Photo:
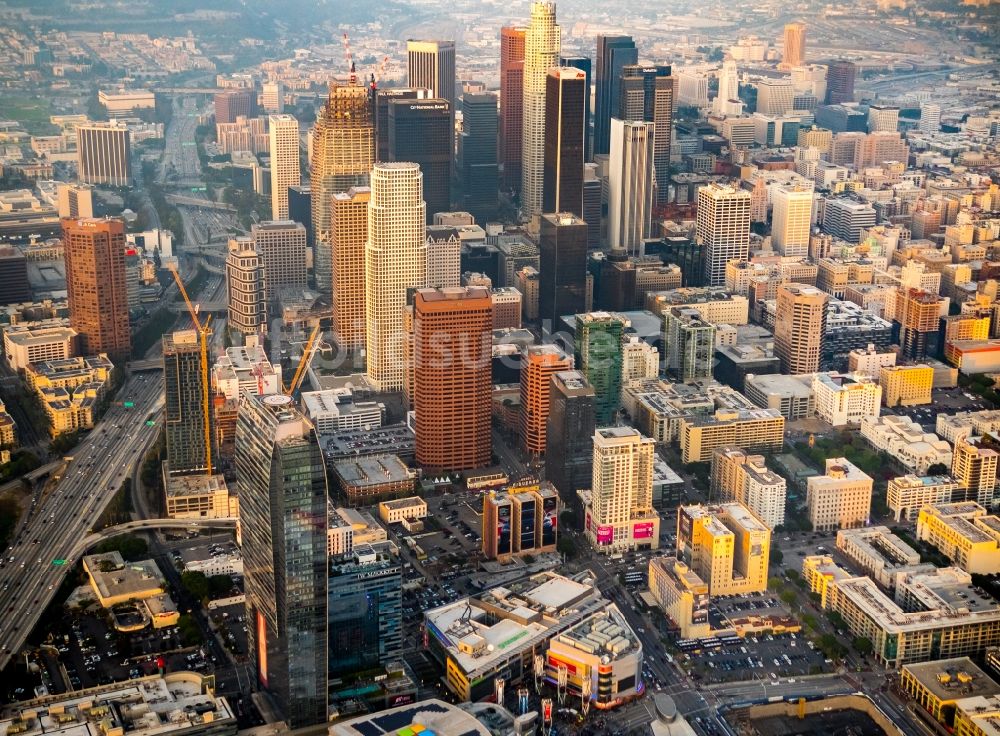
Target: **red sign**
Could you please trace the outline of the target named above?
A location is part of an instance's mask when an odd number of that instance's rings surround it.
[[[633,525],[632,534],[633,539],[647,539],[653,537],[654,522],[639,522]]]
[[[597,527],[596,538],[599,545],[608,545],[612,543],[614,534],[614,528],[610,525],[601,525]]]

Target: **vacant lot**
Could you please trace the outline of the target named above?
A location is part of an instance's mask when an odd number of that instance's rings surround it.
[[[49,122],[52,111],[50,102],[43,97],[31,95],[7,94],[0,94],[0,109],[4,120],[12,120],[20,122],[26,131],[34,135],[44,135],[56,133],[58,129]]]

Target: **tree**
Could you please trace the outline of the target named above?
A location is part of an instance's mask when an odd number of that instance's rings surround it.
[[[779,598],[785,603],[790,606],[793,606],[797,599],[797,595],[795,591],[791,589],[786,589],[781,592]]]
[[[557,551],[569,558],[575,557],[577,551],[575,543],[571,537],[567,535],[564,535],[559,537],[557,544]]]
[[[854,649],[863,656],[867,656],[873,652],[873,644],[870,639],[863,637],[855,637],[852,642]]]
[[[186,571],[181,574],[181,583],[185,590],[194,598],[198,600],[203,600],[208,599],[210,588],[208,579],[203,572],[193,571]]]
[[[950,471],[949,467],[944,463],[934,463],[929,467],[927,471],[927,475],[933,476],[934,475],[947,475]]]
[[[770,550],[769,559],[771,564],[780,565],[783,561],[783,553],[778,547],[772,546]]]
[[[848,625],[839,612],[831,610],[827,612],[827,619],[836,629],[844,629]]]
[[[105,541],[95,547],[95,552],[101,554],[114,551],[118,551],[122,555],[123,559],[130,562],[141,559],[147,555],[148,551],[148,545],[145,539],[131,535],[122,535]]]
[[[187,646],[192,646],[198,644],[202,641],[202,637],[200,629],[191,614],[182,614],[179,618],[178,626],[179,630],[179,635],[182,645]]]
[[[794,581],[798,579],[799,575],[798,571],[793,568],[789,568],[785,570],[785,576],[790,580]]]
[[[210,597],[213,598],[223,597],[232,591],[233,586],[233,582],[229,575],[213,575],[207,579]]]

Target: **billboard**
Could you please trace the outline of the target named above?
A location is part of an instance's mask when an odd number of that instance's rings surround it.
[[[530,499],[522,499],[520,503],[520,527],[519,531],[520,535],[520,551],[535,549],[536,516],[536,501],[532,498]]]
[[[614,528],[610,525],[598,525],[596,531],[596,540],[598,545],[608,545],[612,543],[614,535]]]
[[[633,525],[632,532],[632,539],[648,539],[652,537],[654,532],[654,526],[653,522],[638,522]]]
[[[509,501],[504,501],[497,505],[497,555],[508,555],[512,553],[511,505]]]
[[[590,511],[588,510],[585,515],[585,530],[590,531],[592,527],[592,520]]]
[[[555,545],[556,539],[558,522],[557,507],[557,500],[554,495],[543,500],[542,523],[542,533],[541,546],[548,546]]]

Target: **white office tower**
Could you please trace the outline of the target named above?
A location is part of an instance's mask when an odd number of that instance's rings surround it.
[[[728,58],[723,62],[723,66],[719,74],[719,85],[718,94],[713,103],[713,113],[718,116],[738,116],[742,114],[743,104],[739,97],[739,80],[736,62],[733,58]]]
[[[920,108],[920,115],[919,130],[923,132],[932,133],[939,132],[940,128],[941,113],[941,109],[940,105],[928,102],[924,102]]]
[[[532,2],[530,23],[525,35],[525,44],[523,69],[522,142],[522,183],[521,198],[523,215],[529,219],[542,214],[543,188],[546,79],[548,69],[559,66],[561,46],[561,31],[556,22],[556,4],[552,2]]]
[[[800,184],[785,184],[776,186],[772,190],[773,213],[772,230],[772,247],[785,257],[808,257],[814,193],[812,186]]]
[[[749,253],[751,192],[737,187],[715,183],[698,188],[696,222],[696,240],[701,245],[703,254],[703,276],[707,285],[721,285],[725,283],[726,264],[732,259],[747,260]]]
[[[791,82],[796,95],[814,95],[818,101],[823,101],[826,97],[828,68],[824,65],[810,65],[796,67],[790,70],[791,74]]]
[[[790,79],[764,79],[759,82],[757,88],[757,112],[763,115],[772,116],[783,116],[790,112],[794,106],[795,92]]]
[[[375,163],[371,175],[371,197],[368,210],[368,238],[365,249],[365,308],[367,363],[367,375],[381,391],[402,390],[404,383],[404,310],[408,288],[424,288],[426,279],[426,207],[423,197],[423,177],[418,164],[405,162]]]
[[[624,249],[630,256],[643,256],[644,240],[650,237],[653,202],[654,176],[653,165],[655,124],[650,122],[620,120],[613,117],[610,122],[610,153],[608,187],[608,238],[611,249]]]
[[[282,83],[277,81],[265,82],[262,86],[262,107],[264,111],[270,114],[279,114],[283,113],[283,109],[284,89]]]
[[[683,70],[676,74],[678,81],[678,98],[680,103],[701,108],[708,106],[708,77],[697,71]]]
[[[288,187],[301,184],[299,149],[299,125],[297,119],[291,115],[282,114],[269,116],[270,174],[271,190],[272,220],[281,221],[288,219]]]
[[[898,128],[899,112],[899,108],[895,107],[876,105],[870,105],[868,113],[868,133],[887,132],[897,132]]]

